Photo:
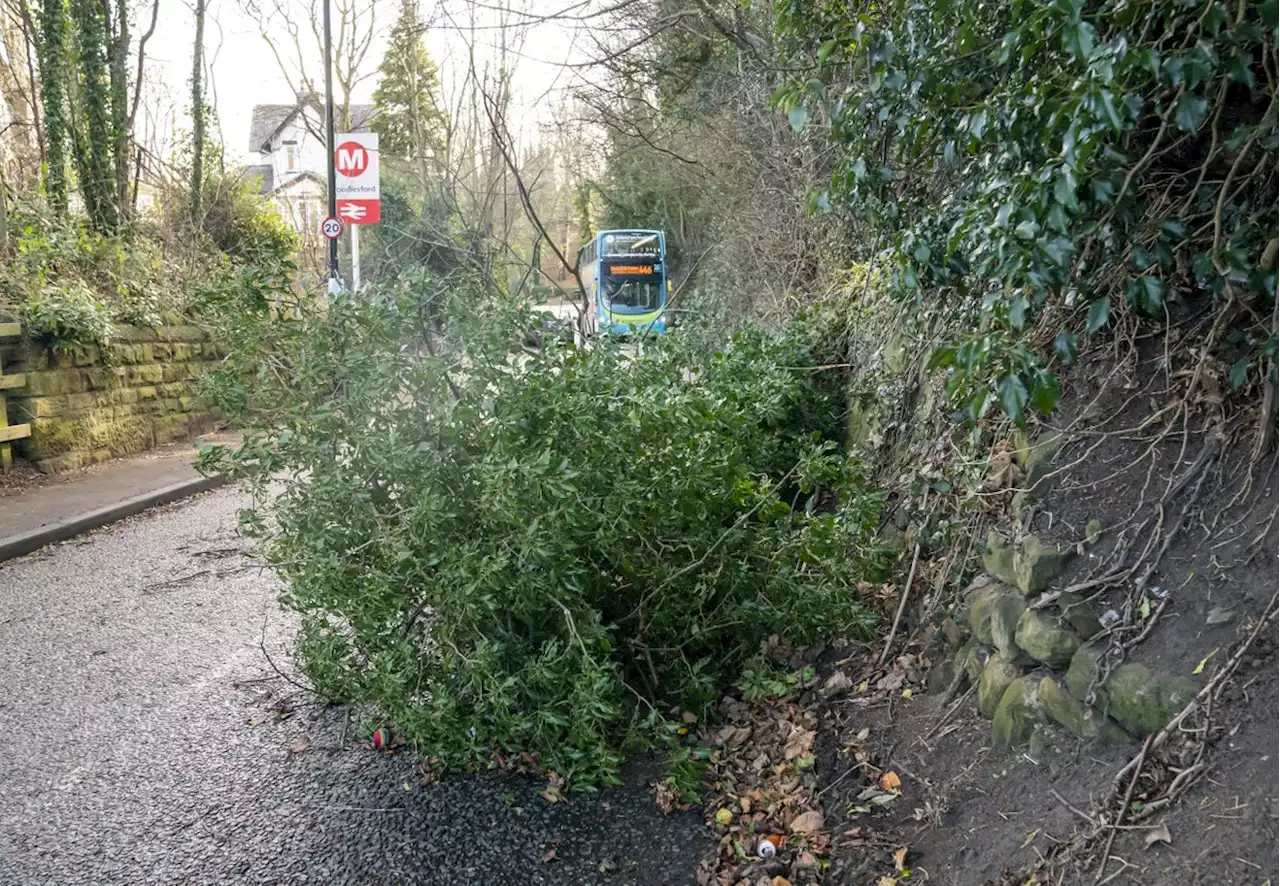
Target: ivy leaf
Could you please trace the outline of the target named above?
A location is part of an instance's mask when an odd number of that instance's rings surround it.
[[[1028,304],[1025,296],[1019,293],[1011,300],[1009,312],[1009,320],[1014,329],[1022,331],[1025,327]]]
[[[1110,296],[1105,296],[1094,301],[1091,305],[1088,314],[1086,325],[1086,329],[1089,334],[1093,334],[1107,324],[1110,304]]]
[[[1062,40],[1064,49],[1074,55],[1081,60],[1087,60],[1092,53],[1095,41],[1096,31],[1092,24],[1084,21],[1078,21],[1073,24],[1067,25],[1063,31]]]
[[[935,370],[940,368],[949,367],[954,364],[956,357],[956,348],[949,346],[943,346],[934,350],[927,361],[926,368],[930,370]]]
[[[1252,55],[1238,50],[1229,60],[1227,64],[1228,79],[1232,81],[1245,84],[1252,92],[1256,87],[1256,81],[1252,66],[1253,59]]]
[[[1054,197],[1060,203],[1073,211],[1078,210],[1078,201],[1076,195],[1076,180],[1069,168],[1063,167],[1054,187]]]
[[[1142,276],[1129,281],[1126,288],[1129,299],[1138,310],[1150,316],[1156,316],[1163,313],[1165,285],[1159,278],[1151,276]]]
[[[1057,377],[1053,374],[1042,369],[1038,369],[1032,374],[1031,379],[1030,402],[1036,410],[1045,415],[1051,415],[1055,410],[1060,400],[1060,390]]]
[[[1119,132],[1123,127],[1123,123],[1116,107],[1113,95],[1110,90],[1101,90],[1100,97],[1105,111],[1113,129]]]
[[[1208,101],[1204,98],[1184,93],[1178,100],[1175,110],[1175,124],[1179,130],[1190,133],[1197,131],[1207,115],[1208,107]]]
[[[1075,363],[1077,356],[1077,342],[1074,333],[1067,330],[1061,330],[1055,338],[1054,345],[1055,353],[1060,361],[1069,366]]]
[[[1026,387],[1020,378],[1014,375],[1007,375],[998,383],[998,393],[1001,406],[1004,412],[1016,423],[1022,425],[1026,421],[1025,408],[1028,401],[1028,393]]]
[[[1018,224],[1014,231],[1015,235],[1021,239],[1031,239],[1036,235],[1037,229],[1036,223],[1032,220],[1024,220]]]
[[[821,45],[817,52],[817,56],[818,64],[820,68],[824,65],[837,43],[837,40],[828,40]]]
[[[1249,359],[1239,359],[1231,368],[1229,376],[1230,387],[1233,391],[1238,390],[1244,385],[1247,380],[1249,365]]]
[[[808,110],[806,105],[797,105],[788,112],[788,119],[792,128],[796,133],[800,133],[804,128],[808,118]]]

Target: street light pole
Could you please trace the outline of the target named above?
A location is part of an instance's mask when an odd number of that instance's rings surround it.
[[[332,46],[330,0],[323,0],[323,21],[326,112],[327,183],[328,205],[328,218],[336,218],[335,127],[332,76]],[[328,242],[329,287],[330,294],[336,294],[339,287],[338,244],[336,238],[330,238]]]

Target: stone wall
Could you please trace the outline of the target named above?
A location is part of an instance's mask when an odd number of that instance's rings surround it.
[[[1083,595],[1069,589],[1050,591],[1074,551],[1057,547],[1030,533],[1013,542],[994,529],[988,537],[983,561],[984,569],[965,592],[965,615],[970,637],[957,651],[954,664],[955,688],[976,684],[978,711],[993,722],[994,745],[1010,750],[1036,741],[1046,727],[1064,729],[1080,739],[1124,744],[1159,730],[1197,695],[1199,684],[1188,678],[1150,670],[1142,664],[1115,660],[1108,632]]]
[[[189,439],[212,428],[219,415],[198,398],[199,378],[209,364],[227,353],[201,329],[171,315],[158,327],[115,326],[112,342],[105,350],[94,346],[64,352],[28,342],[5,349],[4,364],[6,373],[26,373],[26,386],[8,391],[9,421],[31,423],[31,437],[15,445],[16,453],[47,473],[68,471],[178,440]]]

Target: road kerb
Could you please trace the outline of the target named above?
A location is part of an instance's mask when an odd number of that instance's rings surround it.
[[[228,478],[224,475],[218,474],[184,481],[126,499],[117,503],[82,513],[74,517],[50,523],[33,530],[0,539],[0,563],[27,554],[48,545],[68,540],[86,532],[143,512],[151,508],[171,503],[224,485]]]

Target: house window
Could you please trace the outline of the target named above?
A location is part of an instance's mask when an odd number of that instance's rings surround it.
[[[298,164],[298,146],[296,141],[288,141],[284,143],[286,155],[286,167],[287,171],[295,171]]]

